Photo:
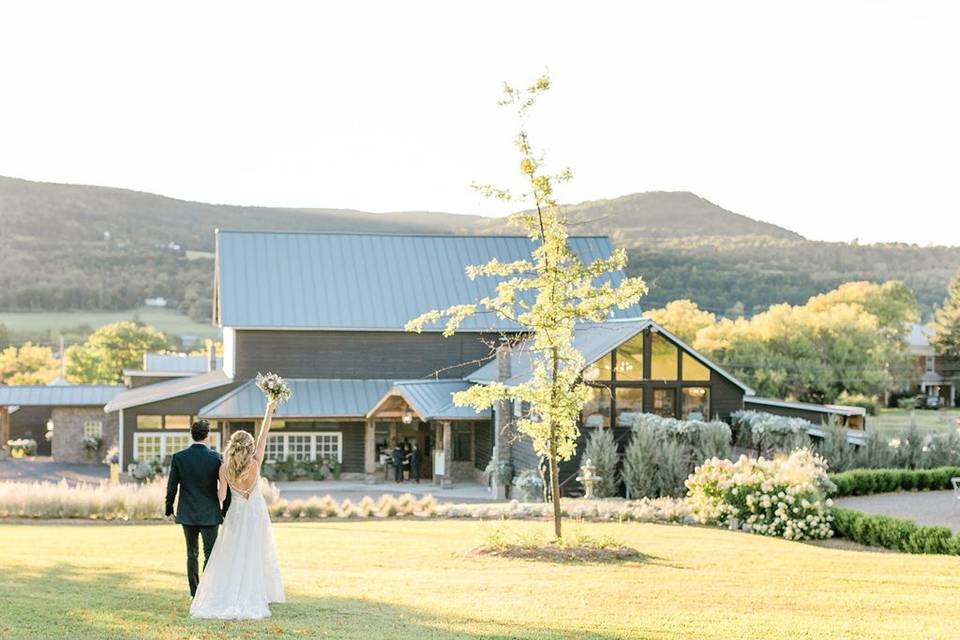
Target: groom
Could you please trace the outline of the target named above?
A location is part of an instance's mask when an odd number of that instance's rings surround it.
[[[191,596],[195,595],[199,581],[198,570],[198,538],[202,537],[204,549],[204,568],[208,561],[218,534],[218,529],[230,504],[231,496],[228,488],[222,510],[218,498],[218,479],[222,456],[207,446],[210,428],[208,421],[200,419],[194,422],[191,427],[193,445],[173,455],[168,479],[165,514],[168,518],[174,514],[174,501],[179,487],[179,497],[175,521],[183,527],[187,551],[187,575]]]

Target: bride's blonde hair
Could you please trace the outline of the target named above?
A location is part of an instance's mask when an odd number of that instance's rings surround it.
[[[224,453],[224,463],[226,467],[225,475],[230,482],[236,484],[239,480],[250,467],[252,463],[255,451],[255,442],[252,435],[245,431],[238,431],[232,434]]]

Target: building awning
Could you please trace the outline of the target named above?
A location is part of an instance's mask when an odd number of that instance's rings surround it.
[[[384,379],[353,380],[349,379],[286,379],[293,393],[290,400],[278,406],[275,415],[278,419],[305,418],[347,418],[364,419],[367,413],[392,386],[392,381]],[[262,417],[265,409],[265,398],[253,379],[199,409],[198,416],[209,419],[226,420],[256,419]]]
[[[110,412],[192,394],[198,392],[232,384],[233,379],[220,370],[205,374],[146,385],[127,390],[117,395],[106,405],[105,411]]]
[[[745,405],[769,406],[790,409],[833,415],[856,416],[866,416],[867,411],[863,407],[843,405],[827,404],[818,404],[758,397],[754,396],[749,396],[744,398]]]
[[[0,385],[0,406],[103,406],[126,389],[121,385],[67,385]]]
[[[574,346],[583,356],[587,364],[593,363],[611,351],[648,328],[663,335],[705,366],[743,390],[745,394],[750,395],[754,392],[743,383],[683,342],[678,338],[649,318],[622,320],[610,320],[600,323],[585,323],[575,327]],[[531,342],[527,341],[511,349],[511,377],[503,382],[508,386],[514,386],[528,381],[532,374]],[[488,384],[496,380],[497,364],[494,359],[467,376],[466,379],[477,383]]]
[[[418,416],[422,421],[437,420],[483,420],[491,418],[492,413],[489,409],[478,413],[471,407],[459,407],[454,404],[452,395],[457,392],[466,390],[472,386],[470,382],[459,380],[412,380],[396,382],[368,412],[367,417],[374,417],[390,398],[401,397]]]

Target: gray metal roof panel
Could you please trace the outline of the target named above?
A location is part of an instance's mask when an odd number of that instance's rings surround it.
[[[26,406],[102,406],[108,403],[116,396],[126,389],[121,385],[20,385],[10,386],[0,385],[0,405],[7,406],[11,405]]]
[[[293,418],[349,417],[363,418],[367,413],[392,385],[392,381],[383,379],[354,380],[350,379],[286,379],[293,392],[290,400],[278,406],[275,415],[278,419]],[[256,386],[255,380],[251,380],[200,409],[198,416],[210,419],[247,419],[261,417],[266,406],[263,394]]]
[[[146,385],[126,390],[114,397],[105,407],[105,411],[109,412],[191,394],[233,383],[233,379],[227,376],[221,369],[213,372]]]
[[[831,404],[819,404],[751,396],[744,397],[744,403],[763,406],[772,406],[821,413],[853,416],[860,415],[866,415],[866,409],[862,407]]]
[[[144,370],[149,372],[192,373],[206,373],[209,367],[208,356],[204,355],[157,354],[146,354],[144,358]],[[222,368],[222,357],[217,357],[217,368]]]
[[[470,236],[217,231],[216,316],[220,326],[249,328],[402,330],[406,323],[424,312],[457,304],[471,303],[494,294],[498,278],[485,277],[472,280],[465,273],[466,266],[491,260],[512,261],[529,257],[534,243],[524,236]],[[608,238],[600,236],[572,236],[569,241],[572,250],[585,262],[611,255],[612,246]],[[517,327],[490,315],[470,318],[461,327],[463,331],[511,330]],[[620,317],[637,317],[640,311],[635,308],[618,312]],[[624,277],[618,273],[611,277],[616,284]]]
[[[471,407],[459,407],[454,404],[452,394],[456,392],[463,391],[472,386],[470,382],[459,380],[418,380],[397,382],[389,392],[399,394],[405,399],[423,420],[458,420],[489,419],[492,415],[490,409],[478,412]]]

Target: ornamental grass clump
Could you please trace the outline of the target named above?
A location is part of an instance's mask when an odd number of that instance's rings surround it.
[[[773,459],[752,459],[742,455],[737,462],[712,458],[699,467],[687,480],[688,502],[696,519],[701,523],[742,529],[749,532],[792,540],[820,539],[832,536],[830,508],[833,502],[826,496],[835,489],[827,475],[827,465],[823,459],[807,449],[799,449],[787,456],[779,456]]]
[[[355,511],[357,516],[364,518],[368,518],[371,517],[377,513],[377,505],[373,499],[369,496],[364,496],[357,505]]]
[[[349,518],[353,517],[357,514],[355,505],[349,498],[345,498],[339,506],[338,516],[342,518]]]
[[[377,511],[381,517],[391,517],[396,516],[398,512],[397,501],[393,495],[385,494],[382,495],[377,504]]]

